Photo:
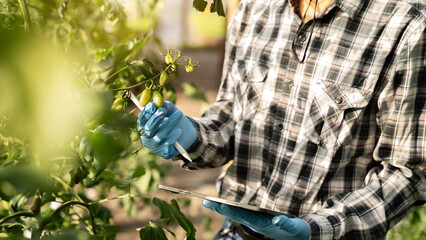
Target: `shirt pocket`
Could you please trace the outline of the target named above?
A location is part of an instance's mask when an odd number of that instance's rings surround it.
[[[312,99],[308,102],[306,115],[302,127],[305,136],[314,143],[330,149],[334,149],[342,146],[349,142],[352,138],[352,132],[356,127],[361,117],[364,113],[366,107],[369,103],[372,95],[371,91],[342,86],[337,84],[332,84],[325,87],[317,87],[312,92]]]
[[[234,82],[234,115],[239,119],[246,119],[251,117],[255,113],[258,108],[261,101],[261,94],[263,90],[265,81],[268,71],[268,65],[263,63],[247,60],[237,60],[233,65],[230,73],[231,77]]]

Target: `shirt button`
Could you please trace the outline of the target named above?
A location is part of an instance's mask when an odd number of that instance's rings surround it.
[[[299,43],[304,43],[306,41],[306,37],[305,34],[302,33],[298,35],[297,38]]]
[[[283,124],[278,124],[277,127],[280,131],[281,130],[283,129]]]
[[[288,82],[287,86],[288,84],[288,88],[289,86],[290,88],[294,86],[294,85],[293,81],[289,82]]]
[[[344,100],[340,97],[336,97],[335,100],[335,101],[337,104],[341,104],[343,101]]]

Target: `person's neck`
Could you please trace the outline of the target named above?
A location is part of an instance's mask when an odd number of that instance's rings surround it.
[[[314,15],[323,11],[328,8],[333,1],[334,0],[311,0],[313,1],[307,0],[299,0],[299,13],[302,18],[305,17],[304,18],[304,23],[308,22],[308,21],[314,17]],[[306,16],[304,17],[304,16],[306,12]],[[316,4],[316,8],[315,10],[315,6]],[[314,2],[317,1],[317,3]]]

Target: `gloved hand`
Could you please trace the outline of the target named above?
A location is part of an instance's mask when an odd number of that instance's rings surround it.
[[[186,151],[197,141],[198,137],[197,131],[193,122],[187,117],[172,103],[166,100],[161,108],[156,109],[154,103],[150,102],[145,106],[143,110],[139,115],[137,122],[137,131],[141,132],[143,129],[143,134],[141,138],[143,145],[150,149],[151,152],[160,156],[166,159],[169,159],[178,155],[178,150],[173,145],[177,140]]]
[[[240,208],[207,200],[203,200],[203,206],[215,211],[225,216],[234,221],[244,225],[250,228],[254,231],[273,239],[279,240],[283,239],[290,240],[308,240],[310,236],[310,224],[303,220],[298,218],[291,218],[283,215],[273,216],[265,213],[261,213]]]

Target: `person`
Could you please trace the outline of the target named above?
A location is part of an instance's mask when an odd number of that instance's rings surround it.
[[[183,167],[191,169],[218,167],[234,161],[219,179],[219,196],[230,200],[254,205],[284,213],[278,217],[207,201],[203,205],[227,217],[224,226],[215,239],[384,239],[388,231],[407,214],[425,203],[426,195],[426,66],[426,9],[422,0],[338,0],[330,1],[242,0],[228,27],[222,78],[217,100],[206,111],[202,117],[187,117],[169,101],[158,109],[150,103],[139,116],[137,128],[145,130],[141,140],[151,151],[165,158],[184,161]],[[193,162],[185,160],[172,145],[177,140],[191,155]]]

